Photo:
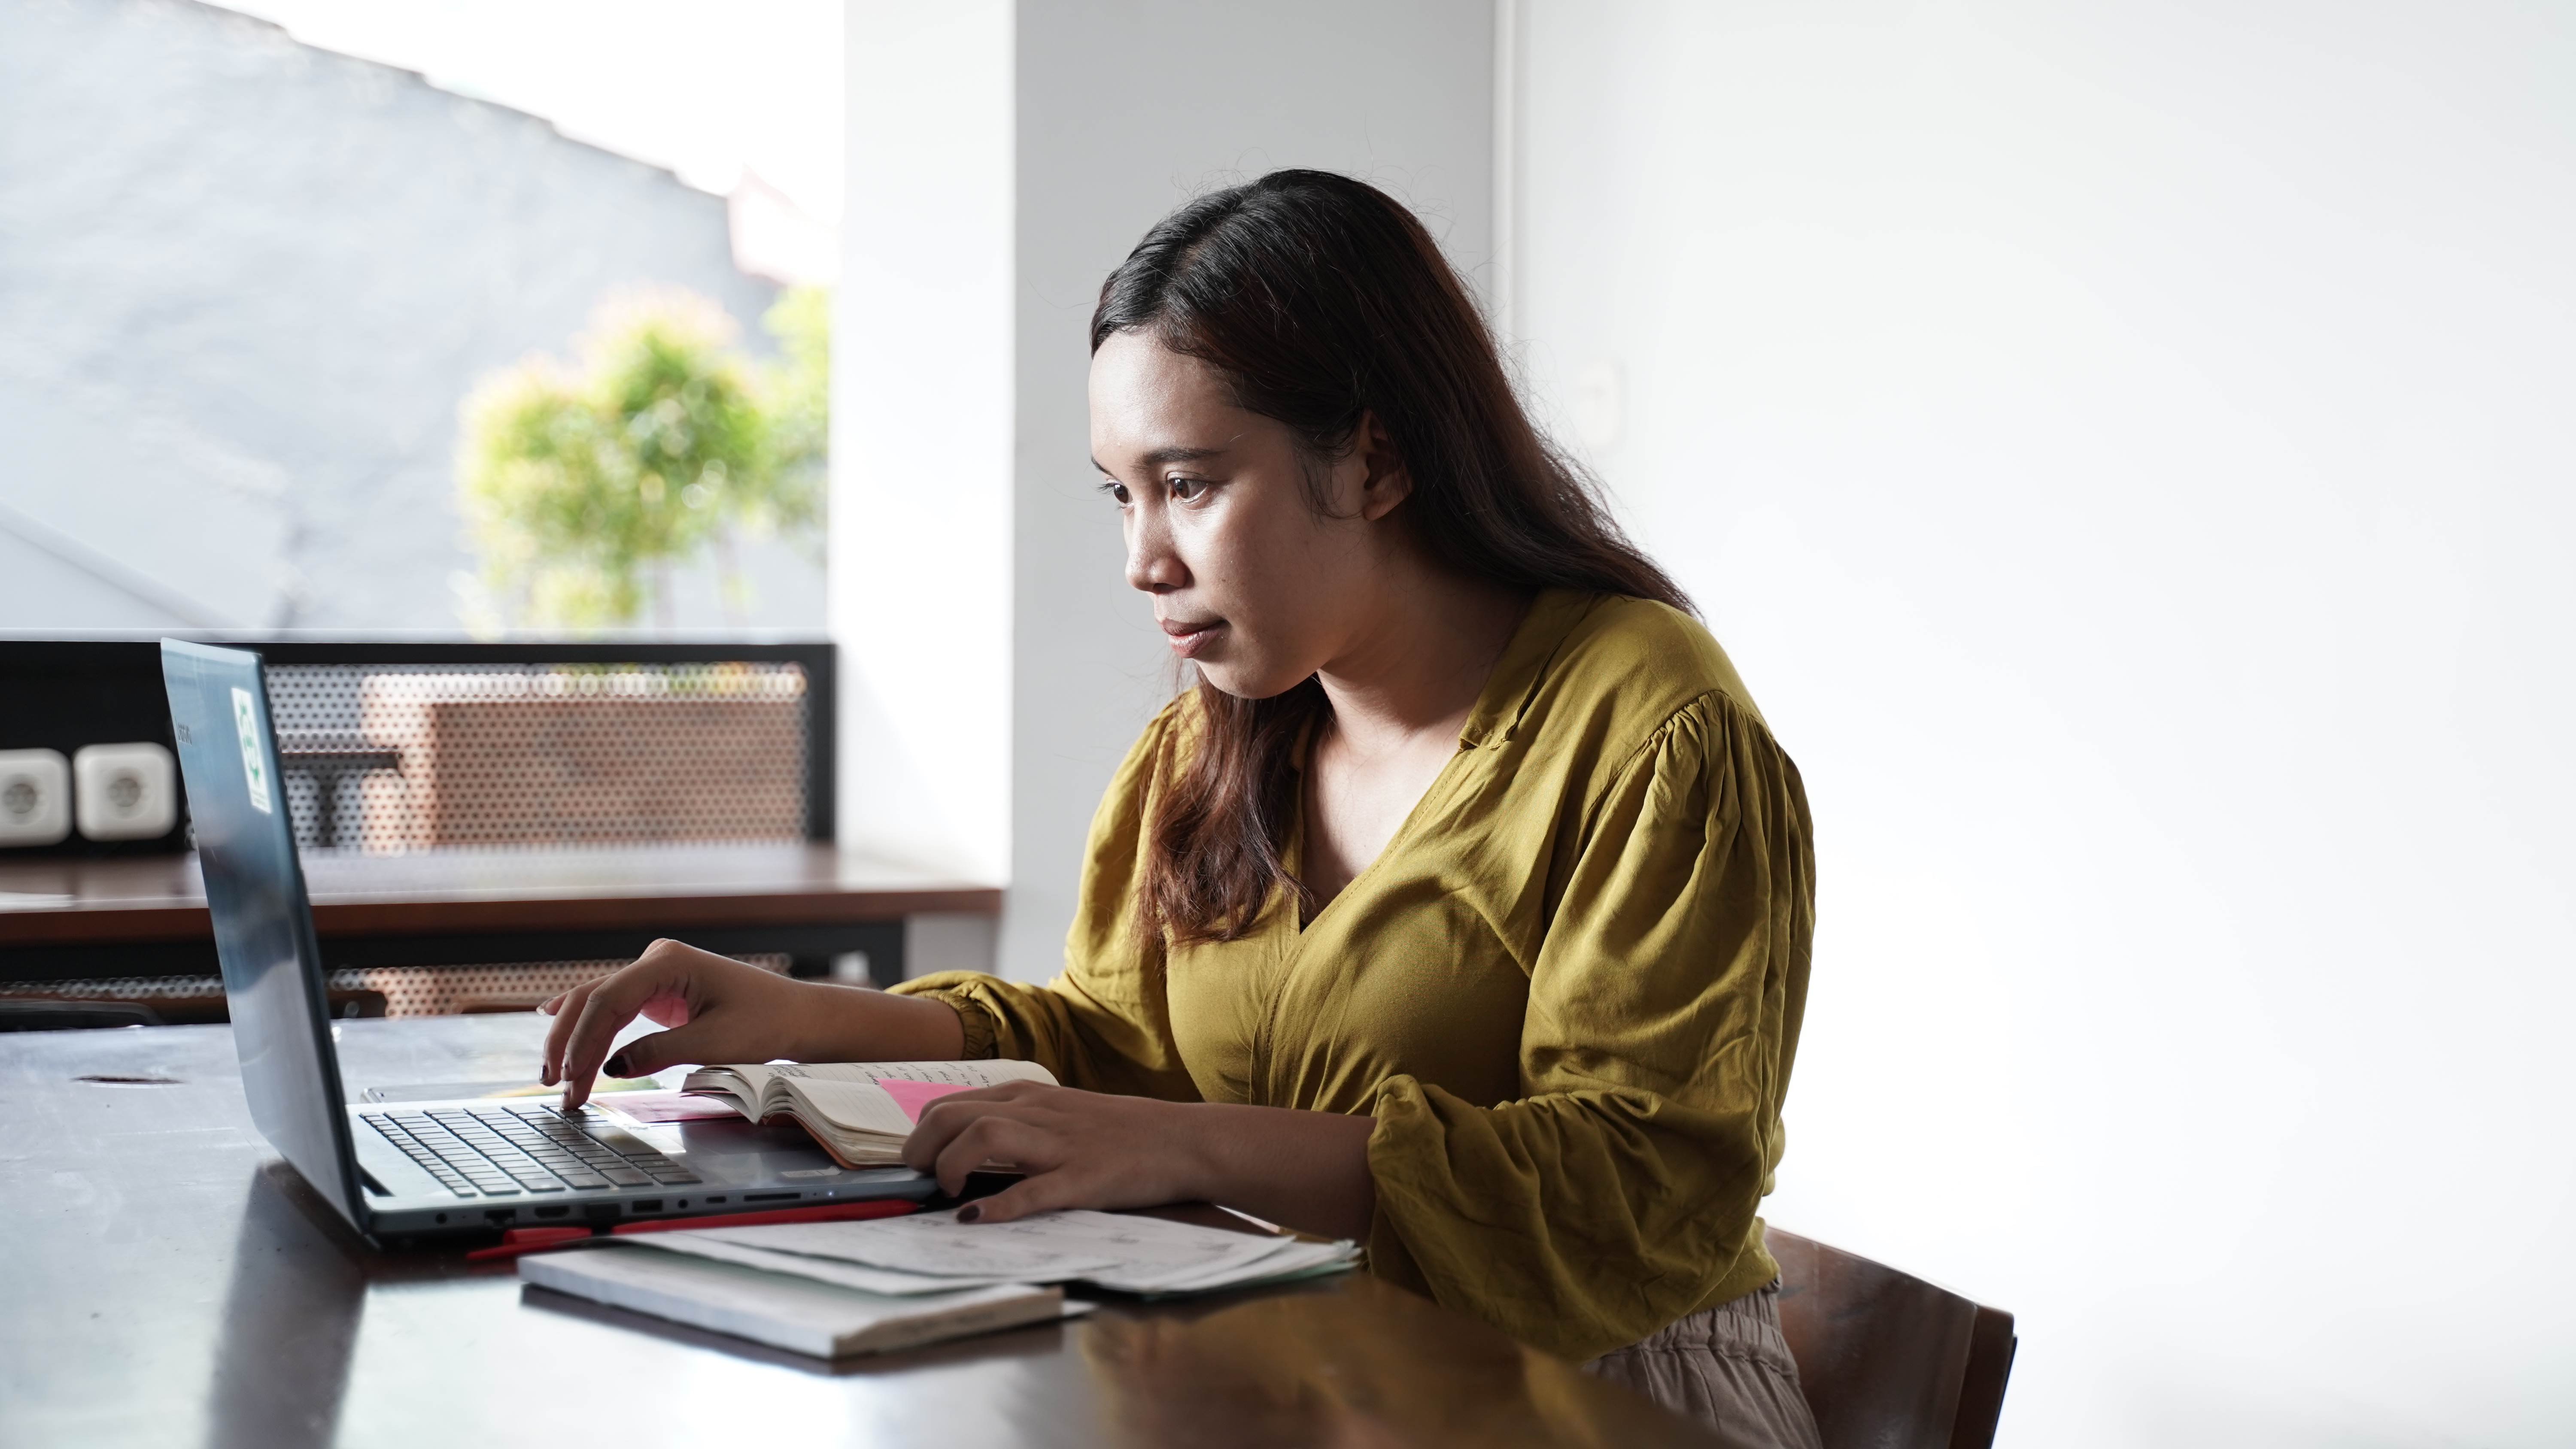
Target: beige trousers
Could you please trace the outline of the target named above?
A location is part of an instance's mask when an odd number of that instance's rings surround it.
[[[1708,1424],[1733,1444],[1748,1449],[1821,1449],[1818,1432],[1779,1323],[1777,1281],[1729,1302],[1687,1316],[1632,1345],[1585,1363],[1583,1371],[1639,1391],[1675,1412]]]

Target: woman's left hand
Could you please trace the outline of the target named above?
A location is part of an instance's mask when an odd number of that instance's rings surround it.
[[[924,1110],[905,1146],[905,1162],[915,1170],[935,1174],[943,1190],[954,1195],[986,1161],[1011,1164],[1025,1175],[1022,1182],[959,1210],[963,1221],[1004,1222],[1048,1209],[1141,1207],[1208,1199],[1207,1156],[1197,1139],[1207,1109],[1153,1099],[1090,1092],[1030,1081],[940,1096]]]

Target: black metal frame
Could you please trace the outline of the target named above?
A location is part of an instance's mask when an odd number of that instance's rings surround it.
[[[837,649],[829,641],[743,642],[715,639],[694,642],[321,640],[243,633],[175,632],[168,637],[259,651],[269,664],[301,666],[794,663],[806,672],[806,839],[826,843],[836,838]],[[58,717],[24,687],[37,679],[100,681],[147,689],[151,700],[163,698],[157,637],[149,639],[0,640],[0,749],[48,746],[66,754],[99,738],[74,738],[84,714]],[[158,841],[102,846],[72,837],[59,846],[0,849],[0,860],[66,855],[168,853],[183,847],[183,828]],[[141,711],[106,740],[149,739],[172,747],[165,704],[155,717]]]
[[[837,650],[829,641],[413,641],[303,638],[187,630],[169,636],[259,651],[270,664],[295,666],[794,663],[806,673],[806,839],[828,844],[836,835]],[[40,746],[70,751],[102,737],[76,738],[87,720],[113,716],[106,739],[153,739],[172,745],[166,704],[147,710],[138,700],[163,700],[158,635],[148,638],[0,639],[0,749]],[[636,955],[659,934],[638,928],[325,937],[326,968],[496,964],[612,958]],[[838,924],[692,929],[692,942],[725,954],[787,954],[798,976],[827,976],[833,956],[864,951],[879,984],[902,980],[904,922],[895,920]],[[218,974],[214,946],[208,941],[0,945],[0,982]],[[160,840],[101,845],[72,838],[61,846],[0,850],[0,861],[70,855],[169,853],[185,847],[184,808],[181,827]],[[25,687],[35,680],[80,681],[125,692],[82,701],[85,707],[49,713]]]
[[[628,959],[668,932],[641,928],[581,928],[458,933],[325,936],[320,943],[326,969],[530,964],[550,961]],[[867,955],[871,982],[884,986],[903,980],[905,921],[898,919],[826,924],[687,928],[688,943],[725,955],[784,954],[798,977],[828,977],[835,956],[858,951]],[[210,940],[52,943],[20,946],[0,944],[0,983],[220,975],[214,943]]]

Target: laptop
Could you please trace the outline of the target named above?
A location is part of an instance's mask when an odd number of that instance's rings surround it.
[[[936,1180],[903,1168],[846,1169],[833,1162],[800,1128],[767,1128],[734,1118],[648,1123],[595,1102],[565,1114],[557,1097],[351,1103],[344,1094],[325,997],[325,973],[294,839],[260,659],[254,652],[163,640],[163,672],[243,1080],[254,1124],[286,1161],[361,1234],[377,1243],[545,1224],[588,1225],[932,1195]]]

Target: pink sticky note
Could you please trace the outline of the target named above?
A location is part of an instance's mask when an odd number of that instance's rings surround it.
[[[729,1099],[703,1096],[690,1096],[673,1091],[624,1093],[594,1097],[601,1106],[623,1114],[638,1122],[657,1123],[729,1118],[741,1121],[741,1114]]]
[[[878,1078],[874,1082],[889,1095],[904,1112],[909,1120],[917,1124],[923,1109],[937,1098],[971,1089],[963,1085],[900,1079]]]

